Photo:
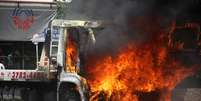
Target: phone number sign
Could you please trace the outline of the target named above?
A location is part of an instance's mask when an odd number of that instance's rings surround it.
[[[41,80],[47,78],[47,74],[44,72],[35,71],[29,70],[31,71],[27,70],[29,71],[23,70],[25,71],[13,70],[14,71],[6,70],[2,70],[4,71],[0,70],[0,79],[7,80]]]

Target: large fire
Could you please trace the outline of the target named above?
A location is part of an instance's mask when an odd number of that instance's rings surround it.
[[[175,24],[172,24],[167,31],[154,31],[155,34],[149,33],[154,36],[147,38],[150,40],[137,44],[134,42],[129,42],[126,46],[119,48],[117,54],[113,55],[106,55],[101,58],[91,59],[87,65],[88,67],[88,74],[89,76],[88,81],[91,87],[92,95],[89,101],[141,101],[140,94],[158,91],[159,95],[157,101],[171,101],[171,93],[178,83],[188,76],[195,73],[195,66],[188,67],[174,57],[174,56],[171,52],[172,47],[171,41],[169,38],[169,34],[173,33],[174,28],[176,28]],[[181,49],[184,43],[180,43],[175,49]],[[148,100],[151,101],[153,100]]]

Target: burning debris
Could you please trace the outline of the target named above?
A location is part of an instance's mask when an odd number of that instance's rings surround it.
[[[147,25],[140,26],[140,29],[143,30],[142,34],[147,34],[147,39],[140,44],[133,41],[129,41],[125,46],[119,48],[115,54],[109,54],[105,55],[100,58],[93,58],[89,58],[87,66],[88,70],[88,80],[91,87],[92,95],[89,101],[151,101],[171,101],[171,95],[172,91],[176,86],[180,82],[187,77],[196,73],[196,64],[191,65],[187,65],[184,63],[174,55],[174,52],[182,50],[186,44],[183,42],[174,42],[170,37],[174,32],[173,30],[177,28],[174,23],[166,29],[161,29],[155,22],[155,28],[148,28]],[[197,31],[196,35],[200,34],[195,27],[191,27],[197,24],[189,24],[182,25],[186,28],[190,28]],[[180,25],[178,28],[183,28]],[[197,46],[199,42],[197,39]],[[134,27],[139,27],[138,25]]]

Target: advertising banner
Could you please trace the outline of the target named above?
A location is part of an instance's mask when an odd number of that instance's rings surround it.
[[[32,38],[34,34],[44,34],[47,28],[49,22],[55,17],[56,13],[56,9],[49,9],[51,8],[44,9],[42,6],[40,10],[40,7],[34,7],[28,6],[30,7],[0,7],[0,41],[31,41]],[[40,35],[43,36],[45,35]]]

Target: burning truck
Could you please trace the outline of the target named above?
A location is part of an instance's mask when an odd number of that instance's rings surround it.
[[[4,101],[8,101],[12,100],[17,101],[130,101],[171,101],[173,91],[180,82],[189,76],[193,75],[199,71],[200,61],[200,48],[201,44],[200,33],[200,23],[189,22],[181,24],[177,24],[176,21],[173,21],[165,27],[160,25],[161,20],[155,16],[141,17],[127,22],[129,29],[133,29],[141,35],[147,37],[141,42],[133,41],[133,37],[126,33],[122,34],[129,37],[125,44],[120,44],[116,51],[114,52],[103,54],[99,51],[92,52],[88,52],[91,46],[96,46],[96,38],[99,37],[95,35],[95,30],[102,27],[99,21],[64,20],[54,19],[56,10],[56,3],[35,3],[31,4],[24,2],[1,2],[0,11],[1,17],[0,22],[2,22],[0,26],[0,41],[0,64],[1,68],[0,73],[0,100]],[[113,47],[110,43],[105,42],[108,46]],[[80,75],[85,74],[85,79]]]

